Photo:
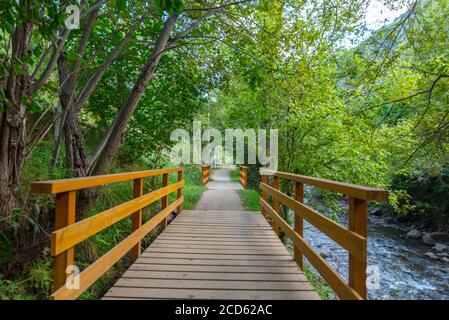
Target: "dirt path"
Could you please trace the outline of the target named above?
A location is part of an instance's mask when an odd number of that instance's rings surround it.
[[[240,190],[242,189],[239,182],[232,182],[229,174],[229,170],[223,169],[218,170],[214,170],[211,176],[211,181],[207,185],[207,190],[203,194],[195,209],[198,210],[216,210],[239,211],[245,210],[245,209],[236,190]]]

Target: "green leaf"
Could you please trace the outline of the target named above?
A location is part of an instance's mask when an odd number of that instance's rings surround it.
[[[116,0],[116,8],[118,11],[122,11],[126,10],[127,5],[127,1],[125,0]]]

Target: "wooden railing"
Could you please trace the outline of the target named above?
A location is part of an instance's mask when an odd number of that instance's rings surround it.
[[[303,257],[304,255],[341,299],[366,299],[367,295],[366,288],[367,247],[367,203],[372,200],[379,201],[388,201],[388,191],[373,188],[288,173],[263,170],[261,174],[261,185],[262,191],[261,200],[262,212],[266,218],[270,218],[275,232],[279,235],[281,229],[288,238],[294,243],[294,259],[302,270],[303,266]],[[304,184],[310,185],[349,196],[349,212],[348,229],[341,225],[303,204]],[[303,237],[303,218],[349,252],[348,281],[332,268],[327,261],[306,242]],[[295,182],[295,194],[294,198],[280,192],[280,178]],[[295,212],[294,228],[281,218],[280,213],[281,204]],[[272,187],[268,183],[268,176],[273,176]],[[272,200],[272,204],[268,204],[268,195]]]
[[[167,216],[176,209],[177,214],[181,212],[184,199],[182,192],[184,184],[182,168],[171,168],[169,169],[154,170],[78,178],[31,183],[31,191],[36,194],[56,194],[55,230],[52,234],[51,245],[51,254],[54,258],[54,292],[50,298],[55,299],[75,299],[88,288],[129,251],[134,262],[141,254],[141,240],[151,231],[160,224],[163,229],[167,224]],[[130,215],[132,220],[132,233],[122,241],[88,267],[78,274],[79,286],[69,286],[65,283],[76,283],[75,275],[67,275],[68,270],[73,270],[75,246]],[[82,189],[120,182],[129,181],[134,180],[134,189],[133,193],[134,199],[85,219],[75,222],[76,198],[76,192]],[[162,175],[162,188],[156,190],[146,194],[143,193],[143,179],[147,177]],[[161,200],[162,211],[142,225],[142,209],[158,200]],[[170,173],[177,173],[177,183],[168,184]],[[177,199],[169,204],[168,197],[172,192],[177,192]]]
[[[246,166],[240,166],[239,169],[239,177],[240,183],[243,189],[245,189],[247,188],[248,174],[248,167]]]
[[[201,180],[203,184],[207,184],[209,182],[211,167],[210,165],[202,165],[201,168]]]

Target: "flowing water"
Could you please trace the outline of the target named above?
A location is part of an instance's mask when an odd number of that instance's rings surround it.
[[[426,252],[432,251],[430,246],[425,245],[419,240],[409,239],[405,237],[407,230],[387,225],[382,218],[369,217],[368,232],[368,277],[374,280],[373,287],[368,289],[368,299],[449,299],[449,264],[438,260],[433,260],[425,256]],[[326,256],[326,260],[347,280],[347,272],[348,256],[347,252],[317,229],[308,223],[304,221],[304,239],[320,253]],[[347,216],[342,213],[339,217],[339,223],[346,225]]]

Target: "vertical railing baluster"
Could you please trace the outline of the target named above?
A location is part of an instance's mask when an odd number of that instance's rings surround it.
[[[262,189],[261,193],[261,197],[266,203],[267,201],[267,192]],[[261,178],[262,183],[269,185],[268,184],[268,179],[267,175],[262,175]],[[267,213],[265,212],[263,207],[261,207],[261,213],[265,216],[263,217],[267,217]]]
[[[75,223],[76,199],[76,191],[69,191],[62,193],[56,194],[55,224],[55,230],[63,228],[74,223]],[[54,257],[54,281],[53,285],[55,291],[65,285],[67,277],[67,267],[73,265],[74,265],[74,247],[72,247]]]
[[[299,202],[303,203],[304,199],[304,187],[303,183],[299,182],[295,182],[295,199]],[[303,236],[303,218],[295,212],[294,227],[294,229],[296,233],[298,233],[302,238]],[[298,265],[302,270],[303,267],[303,255],[299,249],[295,246],[294,249],[294,258]]]
[[[365,200],[349,197],[349,222],[348,220],[349,229],[363,237],[367,238],[367,201]],[[366,269],[367,265],[366,258],[361,261],[349,253],[349,266],[348,279],[349,285],[357,291],[364,300],[367,296],[366,287]],[[365,254],[362,256],[366,257],[366,243],[363,249]]]
[[[168,195],[167,195],[161,198],[161,208],[163,209],[167,207],[168,205]],[[168,173],[164,173],[166,174],[163,174],[162,184],[162,188],[167,187],[168,185]],[[167,226],[167,218],[165,218],[161,223],[161,227],[163,231]]]
[[[182,181],[183,179],[183,170],[179,170],[181,171],[178,171],[178,182]],[[181,188],[177,190],[177,199],[180,199],[182,196],[182,188]],[[177,214],[180,214],[182,210],[182,205],[179,205],[177,208]]]
[[[276,214],[280,215],[280,203],[275,197],[271,197],[273,198],[273,209],[278,213]],[[273,188],[277,190],[280,190],[280,183],[279,178],[278,176],[274,176],[273,184]],[[278,225],[273,221],[272,224],[273,229],[275,233],[279,236],[280,234],[280,230]]]
[[[133,213],[131,218],[132,220],[132,230],[133,232],[137,230],[141,227],[142,223],[142,209],[140,209]],[[143,179],[141,178],[137,178],[139,179],[134,179],[133,190],[133,197],[136,198],[141,197],[143,194]],[[131,249],[130,253],[131,255],[131,259],[133,262],[137,260],[141,253],[141,242],[140,241]]]

